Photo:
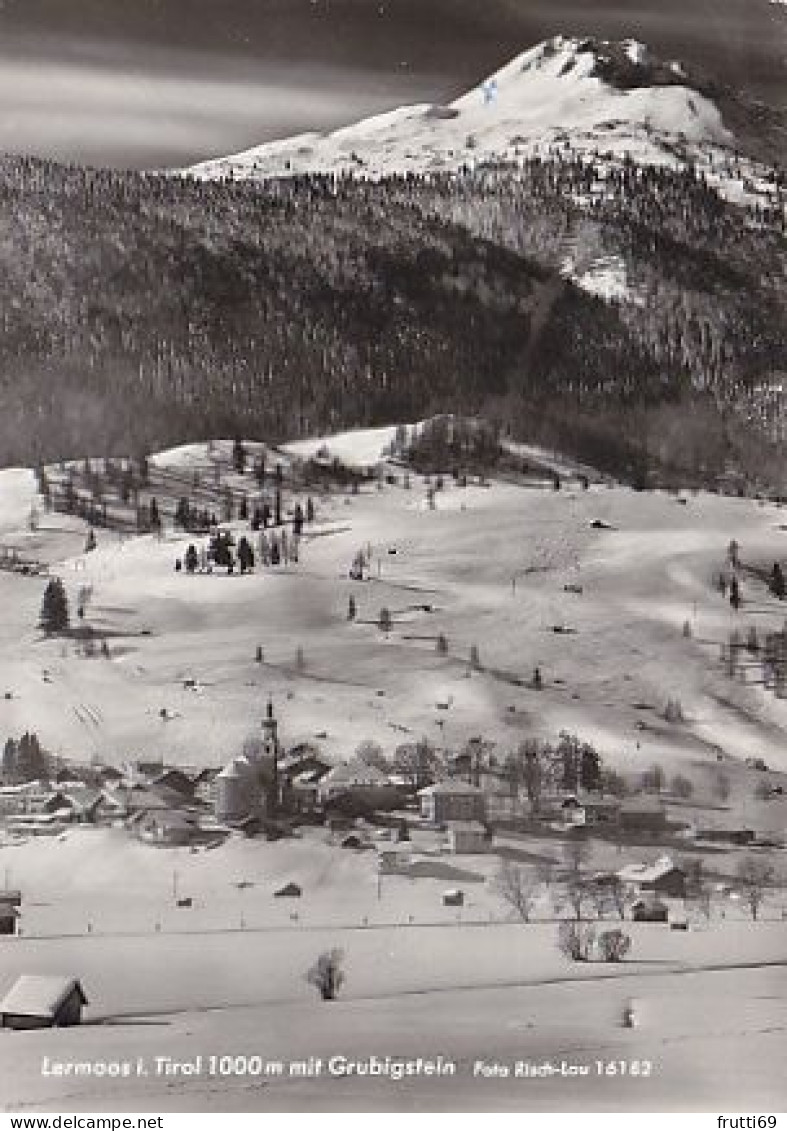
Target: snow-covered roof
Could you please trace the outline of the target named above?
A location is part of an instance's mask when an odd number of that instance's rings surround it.
[[[319,769],[313,769],[304,771],[296,775],[292,780],[295,787],[299,786],[316,785],[325,774]]]
[[[390,785],[389,778],[383,772],[359,759],[354,759],[349,762],[337,765],[322,778],[321,784],[332,786],[385,786]]]
[[[87,999],[79,980],[73,977],[56,976],[22,975],[17,980],[0,1004],[0,1014],[12,1014],[51,1019],[76,989],[83,1004],[87,1004]]]
[[[46,788],[41,781],[33,781],[15,785],[9,785],[0,787],[0,797],[4,797],[13,798],[19,796],[25,796],[36,793],[46,794]]]
[[[674,871],[682,871],[669,856],[659,857],[653,864],[634,864],[623,867],[618,874],[623,881],[634,883],[653,883]]]
[[[443,796],[469,795],[478,796],[483,795],[483,791],[478,787],[472,784],[462,780],[451,779],[435,783],[419,791],[419,796],[445,795]]]
[[[151,785],[156,786],[164,786],[179,791],[184,791],[193,792],[193,787],[194,783],[191,777],[182,770],[178,768],[169,768],[160,773],[151,780]]]
[[[62,824],[61,817],[63,811],[59,810],[55,812],[11,814],[5,818],[9,827],[19,828],[23,826],[30,827],[40,827],[53,826]]]
[[[65,789],[61,789],[60,793],[65,795],[66,799],[75,807],[84,810],[91,808],[97,802],[105,796],[104,791],[97,790],[81,785],[72,788]],[[114,797],[112,802],[116,803]]]
[[[233,759],[217,774],[215,780],[233,778],[240,778],[248,776],[252,771],[252,767],[248,758],[242,756]]]
[[[144,815],[143,821],[163,829],[176,830],[195,830],[197,822],[195,818],[179,810],[165,810],[163,811],[155,811]]]
[[[168,802],[160,793],[145,786],[133,786],[122,790],[121,795],[127,807],[143,810],[164,809],[168,808]]]
[[[477,821],[469,820],[456,820],[447,822],[448,832],[460,832],[480,834],[485,834],[486,832],[484,825]]]

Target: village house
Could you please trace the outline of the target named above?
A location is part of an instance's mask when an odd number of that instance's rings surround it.
[[[631,919],[636,922],[654,922],[667,923],[669,918],[669,910],[667,905],[658,898],[651,897],[636,899],[631,906]]]
[[[575,827],[583,827],[586,823],[586,810],[575,795],[567,795],[560,804],[560,818],[565,825]]]
[[[0,1027],[15,1029],[32,1029],[80,1025],[83,1007],[89,1003],[81,984],[76,978],[53,976],[24,975],[19,977],[0,1004]]]
[[[100,783],[104,786],[113,787],[123,780],[123,773],[115,767],[111,766],[100,766],[97,771],[97,776]]]
[[[132,775],[143,779],[152,780],[164,772],[164,765],[163,758],[160,757],[156,760],[139,759],[131,765]]]
[[[76,823],[95,823],[98,806],[103,798],[103,792],[99,790],[93,790],[82,784],[78,784],[70,787],[62,787],[50,795],[43,807],[43,812],[55,814],[65,821]]]
[[[4,902],[0,899],[0,936],[14,936],[17,932],[17,924],[20,913],[18,907]]]
[[[195,781],[182,770],[177,768],[170,768],[154,776],[150,782],[151,786],[159,791],[166,790],[172,795],[180,796],[184,801],[193,801],[195,793]]]
[[[132,826],[138,838],[148,844],[165,847],[187,846],[200,839],[203,834],[196,819],[182,812],[169,810],[138,813]]]
[[[652,895],[673,898],[685,898],[686,888],[686,872],[667,856],[662,856],[652,864],[637,864],[627,865],[618,872],[619,879],[637,894],[648,893]]]
[[[406,874],[412,861],[412,848],[407,842],[395,848],[387,848],[378,850],[378,869],[381,875]]]
[[[97,824],[111,824],[122,819],[126,813],[126,808],[123,799],[110,789],[103,789],[90,808],[90,819]]]
[[[64,792],[59,790],[50,793],[42,803],[39,811],[45,813],[56,813],[62,816],[67,820],[70,816],[72,805]]]
[[[75,767],[63,767],[51,778],[51,785],[55,788],[68,792],[73,789],[85,788],[88,783]]]
[[[389,810],[397,807],[401,802],[401,795],[398,789],[382,771],[360,759],[355,759],[334,767],[320,779],[318,786],[318,801],[323,807],[344,805],[371,810]]]
[[[320,806],[319,797],[319,784],[327,771],[314,769],[303,771],[288,778],[282,786],[282,798],[285,809],[294,813],[305,814],[316,813]]]
[[[99,818],[99,814],[105,811],[107,803],[103,790],[90,788],[83,785],[64,791],[72,810],[72,819],[78,823],[96,823]]]
[[[436,825],[442,825],[457,821],[484,822],[487,816],[485,795],[480,788],[465,781],[449,779],[429,786],[419,791],[421,814],[424,820]]]
[[[486,852],[491,844],[485,827],[480,821],[472,820],[457,820],[448,823],[446,839],[448,850],[455,854],[474,854]]]
[[[16,785],[7,785],[0,788],[0,815],[17,815],[40,812],[45,804],[52,791],[47,785],[39,781],[31,781]]]
[[[530,804],[519,795],[502,785],[498,782],[493,784],[481,786],[485,799],[485,810],[488,820],[509,820],[522,817],[532,812]]]
[[[195,799],[214,808],[216,799],[216,779],[221,771],[221,767],[210,767],[201,769],[195,776],[193,780]]]
[[[21,890],[5,890],[0,892],[0,935],[5,936],[16,935],[22,899]]]
[[[19,836],[56,836],[64,832],[67,826],[62,816],[57,813],[32,812],[6,816],[6,827],[9,833]]]
[[[327,773],[331,768],[331,764],[321,757],[318,749],[310,743],[303,743],[294,747],[279,760],[279,772],[285,777],[314,772],[321,774]]]
[[[136,813],[157,810],[167,810],[171,803],[158,792],[145,785],[121,786],[116,792],[115,796],[121,801],[127,814],[132,816]]]

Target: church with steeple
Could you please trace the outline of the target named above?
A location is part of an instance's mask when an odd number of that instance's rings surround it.
[[[269,697],[261,726],[261,739],[247,742],[243,755],[232,760],[217,777],[216,815],[219,819],[231,824],[241,823],[253,817],[274,816],[281,808],[279,764],[281,755],[277,720],[274,713],[272,701]]]

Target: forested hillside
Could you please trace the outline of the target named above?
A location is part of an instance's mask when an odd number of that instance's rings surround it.
[[[698,174],[598,168],[572,160],[530,161],[521,169],[371,183],[311,177],[251,186],[64,167],[31,159],[6,158],[0,165],[0,463],[9,464],[89,454],[132,454],[190,439],[239,433],[274,440],[324,430],[418,418],[437,411],[488,412],[521,436],[560,442],[624,475],[642,477],[651,464],[705,477],[720,472],[731,455],[755,474],[767,474],[770,452],[759,431],[778,434],[786,359],[783,210],[747,210],[722,201]],[[596,297],[569,279],[610,256],[625,271],[626,289],[610,302]]]

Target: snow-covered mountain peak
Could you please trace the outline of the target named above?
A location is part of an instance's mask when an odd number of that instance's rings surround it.
[[[531,155],[569,149],[581,155],[627,156],[641,164],[674,165],[684,159],[705,160],[708,153],[733,147],[734,141],[713,101],[694,87],[680,63],[659,61],[646,45],[633,40],[618,42],[557,36],[523,52],[475,87],[446,105],[422,104],[406,106],[327,133],[309,133],[265,144],[233,156],[210,160],[188,171],[203,178],[263,179],[309,173],[347,173],[375,178],[391,174],[445,172],[487,164],[516,164]]]

